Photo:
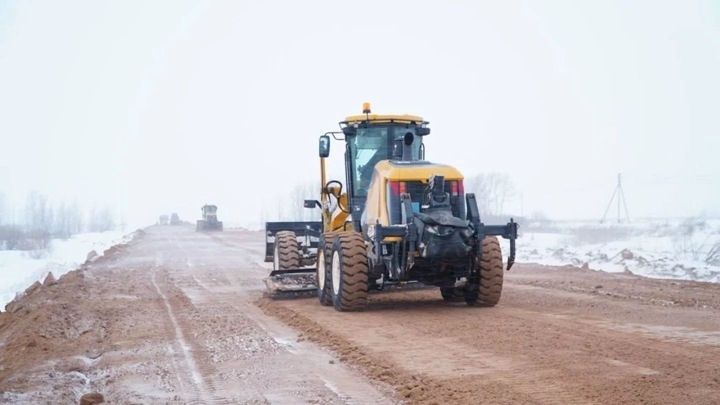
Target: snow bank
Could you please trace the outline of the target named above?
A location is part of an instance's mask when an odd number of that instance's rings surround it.
[[[560,223],[528,224],[521,229],[521,235],[517,243],[518,252],[516,262],[521,263],[534,263],[548,265],[568,265],[585,266],[591,269],[610,272],[629,272],[646,277],[657,278],[720,282],[720,220],[681,219],[677,220],[649,220],[631,224],[605,224],[576,222]],[[504,249],[509,249],[509,244],[504,240]]]
[[[57,278],[81,266],[86,260],[89,252],[95,250],[99,256],[111,246],[128,242],[134,237],[134,232],[128,234],[118,231],[108,231],[110,232],[78,234],[67,240],[53,240],[50,249],[45,257],[38,259],[33,259],[31,253],[26,251],[0,251],[0,311],[4,310],[5,305],[14,299],[17,293],[21,293],[36,281],[42,282],[50,271]]]

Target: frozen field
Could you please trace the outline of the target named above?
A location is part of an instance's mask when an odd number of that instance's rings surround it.
[[[579,222],[546,222],[528,223],[521,227],[521,236],[518,240],[517,262],[534,263],[549,265],[564,265],[587,266],[591,269],[612,272],[628,272],[646,277],[720,282],[720,219],[692,219],[660,220],[639,220],[630,224]]]

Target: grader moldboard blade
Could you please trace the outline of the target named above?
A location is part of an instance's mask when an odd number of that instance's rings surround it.
[[[273,299],[286,299],[312,297],[317,296],[317,280],[315,268],[300,268],[294,269],[275,270],[270,273],[269,277],[265,279],[265,283],[268,289],[267,295]]]

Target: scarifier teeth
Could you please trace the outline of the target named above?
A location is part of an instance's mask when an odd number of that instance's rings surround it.
[[[314,281],[314,274],[310,275],[300,274],[302,275],[278,275],[269,277],[264,280],[267,288],[267,296],[274,299],[295,298],[312,297],[317,295],[317,287]]]

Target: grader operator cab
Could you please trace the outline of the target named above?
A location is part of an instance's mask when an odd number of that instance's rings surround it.
[[[518,225],[513,220],[503,225],[486,225],[481,221],[475,195],[464,191],[462,174],[454,167],[425,160],[423,137],[429,134],[428,122],[417,115],[372,115],[369,104],[365,102],[362,115],[351,116],[340,122],[341,132],[330,132],[321,136],[319,145],[321,188],[320,200],[305,200],[305,208],[320,208],[322,221],[312,223],[266,223],[268,252],[273,251],[274,268],[266,282],[273,297],[314,291],[322,305],[332,306],[339,311],[361,310],[365,307],[369,292],[394,285],[405,285],[412,282],[437,287],[446,301],[464,301],[469,305],[495,306],[499,301],[502,290],[504,265],[498,236],[509,240],[510,250],[506,269],[510,270],[514,262]],[[345,191],[340,181],[326,179],[325,160],[330,154],[330,136],[345,143]],[[301,267],[301,258],[315,264],[314,268]]]
[[[207,204],[201,207],[202,216],[203,220],[197,220],[196,231],[214,230],[223,231],[223,225],[222,221],[218,221],[217,214],[217,205],[211,205]]]

